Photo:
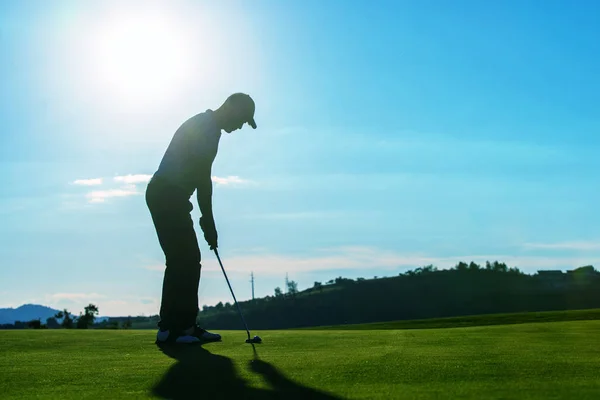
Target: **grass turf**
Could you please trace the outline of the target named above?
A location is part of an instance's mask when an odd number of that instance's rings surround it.
[[[264,343],[256,346],[260,361],[252,362],[252,346],[244,343],[245,333],[237,331],[223,332],[224,341],[177,351],[172,348],[162,351],[153,344],[155,331],[65,330],[0,331],[0,395],[3,399],[44,398],[110,399],[127,398],[217,399],[268,398],[426,399],[433,398],[490,399],[598,399],[600,394],[600,350],[599,344],[600,321],[575,321],[442,329],[404,330],[302,330],[251,332],[261,336]]]
[[[432,329],[462,327],[479,326],[500,325],[542,322],[582,321],[587,320],[600,320],[600,309],[585,309],[581,310],[571,310],[515,313],[504,313],[438,318],[407,320],[391,321],[371,323],[313,327],[299,328],[310,330],[359,330],[402,329]]]

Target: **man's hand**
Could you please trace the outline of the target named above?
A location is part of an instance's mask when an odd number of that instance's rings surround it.
[[[200,225],[202,230],[204,234],[204,237],[211,250],[217,249],[217,238],[218,238],[214,220],[213,218],[207,218],[203,216],[200,219]]]

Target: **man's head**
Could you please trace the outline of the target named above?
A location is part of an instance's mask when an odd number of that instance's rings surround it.
[[[248,123],[255,130],[257,126],[254,118],[255,108],[255,104],[253,100],[249,95],[242,93],[234,93],[226,99],[226,101],[215,111],[219,128],[229,133],[242,128],[243,124]]]

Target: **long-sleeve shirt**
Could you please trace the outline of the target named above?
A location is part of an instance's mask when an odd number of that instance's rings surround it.
[[[154,175],[163,179],[181,188],[190,196],[197,190],[198,201],[202,214],[212,218],[212,184],[211,175],[212,165],[217,153],[222,130],[217,127],[212,110],[207,110],[203,113],[197,114],[186,121],[177,129],[163,157],[158,169]]]

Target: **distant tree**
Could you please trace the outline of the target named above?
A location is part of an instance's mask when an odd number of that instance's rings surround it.
[[[349,284],[354,283],[354,280],[349,278],[344,278],[340,276],[341,277],[336,278],[335,281],[336,284]]]
[[[297,282],[293,281],[294,280],[290,280],[288,281],[287,282],[287,293],[292,296],[296,295],[298,293]]]
[[[219,302],[215,305],[215,309],[218,311],[222,310],[224,307],[223,303],[221,301]]]
[[[132,320],[130,316],[128,316],[128,317],[124,322],[123,320],[122,327],[124,329],[131,329],[132,327]]]
[[[328,284],[334,284],[334,280],[332,279],[326,282]]]
[[[436,267],[431,264],[426,266],[417,268],[413,271],[407,271],[406,275],[410,276],[415,275],[420,275],[430,273],[437,271]]]
[[[480,266],[472,261],[471,261],[468,268],[470,270],[475,271],[480,269]]]
[[[508,272],[511,273],[520,275],[523,274],[517,267],[511,267],[513,268],[509,268]]]
[[[80,312],[78,317],[74,320],[76,329],[87,329],[88,327],[86,320],[81,312]]]
[[[283,296],[282,290],[278,287],[277,286],[274,290],[275,297],[278,298]]]
[[[313,290],[319,290],[317,291],[322,292],[323,288],[323,286],[321,282],[315,281],[314,283]]]
[[[84,313],[80,315],[77,321],[77,329],[87,329],[94,324],[95,316],[99,313],[97,305],[90,304],[84,308]]]
[[[431,264],[428,265],[423,267],[422,268],[422,273],[429,273],[436,272],[438,268]]]
[[[85,314],[88,318],[89,319],[91,324],[93,324],[95,320],[95,317],[99,314],[99,310],[97,306],[93,304],[90,303],[89,305],[84,308]]]
[[[504,263],[499,263],[498,261],[494,261],[492,264],[492,270],[498,272],[507,272],[508,270],[508,268],[506,264]]]
[[[60,328],[60,324],[57,321],[56,317],[50,317],[46,319],[46,324],[49,329],[56,329]]]
[[[38,320],[32,320],[27,323],[28,328],[39,329],[41,328],[41,323],[40,319],[36,319]]]
[[[60,311],[56,314],[57,318],[62,318],[61,326],[64,328],[68,329],[72,329],[74,326],[74,321],[70,313],[67,309],[62,310],[64,311]]]
[[[111,321],[107,322],[106,327],[106,329],[111,329],[118,330],[119,328],[119,324],[118,320],[113,320],[115,321]]]
[[[456,265],[456,269],[459,271],[465,271],[469,269],[467,263],[461,261]]]

